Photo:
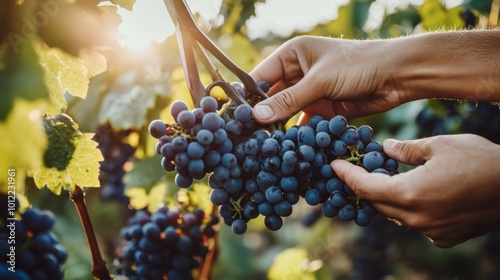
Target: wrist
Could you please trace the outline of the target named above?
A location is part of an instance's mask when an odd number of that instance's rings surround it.
[[[493,80],[500,75],[500,56],[497,51],[497,47],[500,43],[500,31],[461,31],[459,32],[438,32],[387,40],[383,42],[382,47],[385,53],[385,62],[383,66],[385,73],[384,90],[398,94],[402,103],[419,99],[432,98],[441,98],[462,99],[476,101],[499,101],[500,83]]]

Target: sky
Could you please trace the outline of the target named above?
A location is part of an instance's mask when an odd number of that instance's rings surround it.
[[[264,37],[272,33],[283,36],[288,36],[295,30],[307,30],[317,24],[335,19],[338,15],[338,7],[346,4],[349,0],[266,0],[265,3],[256,3],[256,17],[247,20],[248,34],[250,39]],[[140,50],[146,48],[151,41],[161,42],[174,32],[174,25],[164,5],[163,0],[137,0],[132,12],[119,8],[119,12],[123,20],[119,30],[127,37],[121,41],[122,45]],[[424,0],[378,0],[370,6],[370,15],[365,27],[376,29],[380,23],[385,11],[392,12],[396,9],[411,4],[420,5]],[[205,20],[207,25],[213,24],[220,18],[219,13],[221,5],[221,0],[185,0],[193,13],[199,13]],[[449,7],[461,4],[464,0],[444,0],[445,4]]]

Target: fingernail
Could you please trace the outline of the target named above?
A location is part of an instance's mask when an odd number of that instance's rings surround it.
[[[256,105],[254,108],[254,113],[258,118],[263,120],[270,119],[274,114],[274,113],[271,107],[267,105]]]
[[[390,149],[394,148],[395,145],[399,142],[400,142],[400,141],[392,139],[386,139],[383,143],[383,148],[386,149]]]

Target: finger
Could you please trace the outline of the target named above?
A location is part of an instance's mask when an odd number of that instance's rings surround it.
[[[321,98],[321,93],[317,91],[311,91],[311,83],[313,83],[313,75],[306,76],[295,85],[291,86],[267,99],[260,102],[254,106],[254,116],[257,121],[261,123],[273,123],[288,119],[304,108]]]
[[[393,177],[384,174],[376,173],[369,173],[368,171],[361,167],[344,160],[334,160],[331,165],[335,173],[339,178],[339,179],[347,184],[358,197],[374,202],[388,203],[392,204],[393,199],[400,191],[393,181]]]
[[[271,85],[274,85],[280,80],[285,77],[285,67],[283,64],[284,59],[282,53],[287,53],[286,51],[282,51],[283,47],[281,47],[266,58],[253,69],[249,74],[256,82],[263,80],[266,81]]]
[[[394,159],[401,162],[413,165],[421,165],[425,163],[430,157],[432,152],[432,145],[429,144],[429,138],[422,138],[424,139],[412,140],[400,141],[392,139],[388,139],[383,142],[383,150],[385,154]]]

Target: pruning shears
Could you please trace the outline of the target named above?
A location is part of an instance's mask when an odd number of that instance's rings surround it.
[[[244,98],[227,82],[223,78],[219,71],[214,65],[208,56],[206,52],[207,51],[236,76],[243,84],[246,90],[250,96],[257,96],[263,99],[269,98],[251,77],[241,69],[215,45],[211,39],[198,27],[189,9],[184,0],[164,0],[165,5],[175,25],[175,31],[187,84],[194,104],[198,106],[201,99],[208,95],[210,89],[215,86],[221,87],[228,96],[230,98],[238,104],[248,104]],[[200,78],[198,68],[196,62],[195,53],[212,77],[213,83],[205,87]]]

